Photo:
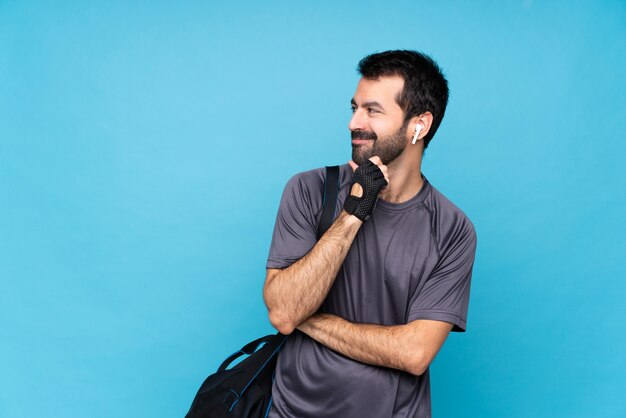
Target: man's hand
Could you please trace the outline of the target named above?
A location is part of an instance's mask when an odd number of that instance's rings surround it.
[[[354,171],[352,182],[353,182],[350,194],[344,203],[344,209],[347,213],[351,214],[364,221],[370,216],[375,206],[378,196],[382,189],[388,185],[387,167],[384,165],[378,156],[374,156],[361,166],[356,165],[353,161],[348,162]]]

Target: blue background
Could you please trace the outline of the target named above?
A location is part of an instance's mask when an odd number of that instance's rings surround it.
[[[623,1],[393,2],[128,2],[120,1],[50,2],[1,0],[0,11],[0,417],[183,417],[201,381],[229,354],[253,338],[272,332],[261,297],[265,262],[278,203],[284,184],[295,172],[348,161],[350,101],[358,80],[356,62],[370,52],[400,48],[420,49],[434,56],[450,81],[451,98],[444,122],[426,153],[422,170],[434,185],[467,213],[477,229],[478,241],[467,334],[452,334],[431,367],[434,416],[439,417],[626,417],[626,336],[622,329],[626,311],[625,225],[626,5]]]

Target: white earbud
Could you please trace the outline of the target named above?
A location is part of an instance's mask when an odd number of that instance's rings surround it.
[[[415,133],[413,138],[412,139],[412,144],[415,144],[418,139],[418,136],[421,131],[423,128],[424,127],[420,124],[416,124],[415,127]]]

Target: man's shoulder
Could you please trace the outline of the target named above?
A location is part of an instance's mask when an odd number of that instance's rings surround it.
[[[465,212],[461,209],[439,190],[430,183],[431,192],[424,203],[431,215],[431,226],[441,248],[445,248],[449,242],[463,237],[476,240],[476,231],[473,223]]]
[[[311,193],[317,195],[323,190],[326,174],[326,167],[320,167],[311,169],[294,174],[288,181],[285,187],[285,190],[296,191],[302,191],[306,193]],[[339,165],[340,171],[340,182],[342,185],[349,176],[350,168],[348,164]]]
[[[298,172],[290,177],[287,183],[287,186],[296,187],[303,187],[307,188],[316,187],[323,183],[324,179],[324,167],[317,168],[311,169],[304,171]]]

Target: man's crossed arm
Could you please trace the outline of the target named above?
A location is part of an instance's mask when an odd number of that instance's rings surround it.
[[[356,235],[366,218],[372,213],[379,192],[388,184],[387,169],[378,156],[374,156],[359,168],[354,162],[350,163],[355,170],[350,194],[344,203],[344,209],[328,230],[305,256],[285,269],[268,269],[263,292],[264,298],[272,325],[283,334],[289,334],[300,324],[314,313],[324,301],[349,250]]]
[[[320,343],[348,357],[361,362],[373,365],[393,368],[405,371],[414,375],[420,375],[424,373],[443,344],[453,325],[446,322],[431,320],[416,320],[404,325],[386,326],[350,322],[338,316],[327,314],[315,314],[297,327],[301,331]]]
[[[345,258],[354,238],[363,222],[354,216],[342,211],[338,218],[308,254],[287,268],[283,269],[267,269],[266,280],[263,293],[271,324],[281,333],[287,335],[292,333],[296,327],[316,312],[326,297]]]
[[[290,334],[297,328],[322,344],[351,358],[364,363],[403,370],[416,375],[422,375],[442,345],[453,325],[441,321],[417,320],[405,325],[391,326],[352,323],[339,317],[327,314],[314,314],[326,297],[357,233],[363,223],[362,219],[350,213],[360,214],[358,207],[349,213],[344,210],[309,253],[286,269],[268,269],[264,290],[264,298],[272,325],[282,334]],[[379,194],[381,184],[374,189],[363,189],[359,183],[353,183],[351,195],[368,197],[370,193]],[[372,157],[371,162],[378,166],[387,180],[387,169],[378,157]],[[369,207],[364,213],[370,213],[373,208]],[[370,203],[376,199],[363,199]]]

